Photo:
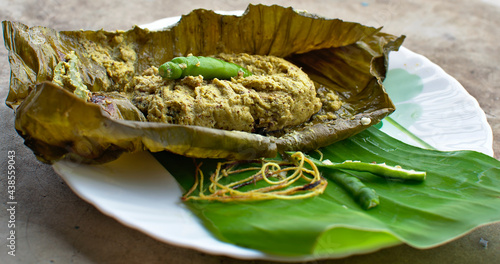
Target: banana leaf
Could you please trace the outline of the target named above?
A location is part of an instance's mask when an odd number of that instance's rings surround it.
[[[402,243],[421,249],[435,247],[461,236],[479,226],[500,221],[500,161],[481,153],[472,151],[457,151],[445,152],[423,149],[408,145],[389,136],[374,127],[372,127],[354,136],[321,149],[325,158],[335,162],[354,160],[400,165],[404,168],[428,172],[425,182],[393,181],[381,178],[369,173],[351,172],[370,188],[374,189],[380,197],[380,205],[369,210],[362,209],[347,192],[331,179],[327,170],[321,171],[330,183],[322,195],[302,200],[272,200],[257,202],[219,202],[185,201],[186,205],[202,220],[204,224],[218,239],[240,246],[259,250],[272,255],[316,257],[339,257],[367,252]],[[169,153],[160,152],[153,155],[176,179],[186,191],[192,186],[195,173],[192,160]],[[205,176],[211,174],[215,168],[215,160],[200,159]]]
[[[83,162],[105,162],[117,158],[121,153],[144,150],[157,151],[165,150],[192,157],[242,159],[276,156],[277,151],[292,150],[312,150],[351,136],[378,122],[394,110],[394,106],[382,86],[386,72],[389,52],[398,49],[405,38],[383,33],[378,29],[336,19],[328,19],[278,6],[250,5],[242,17],[221,15],[212,11],[200,9],[183,16],[178,23],[162,31],[151,31],[137,27],[127,31],[58,31],[44,27],[31,27],[17,22],[3,21],[2,25],[11,68],[10,90],[5,103],[16,111],[16,129],[40,160],[50,163],[63,158],[69,158]],[[123,90],[132,77],[153,65],[159,65],[177,56],[185,56],[190,53],[203,56],[225,53],[243,53],[279,56],[291,61],[304,69],[319,88],[332,90],[339,94],[344,103],[341,109],[333,113],[339,118],[315,122],[307,122],[286,132],[261,135],[233,131],[137,121],[143,119],[123,99],[110,96],[112,111],[101,109],[71,93],[71,88],[52,84],[54,68],[71,52],[75,52],[81,63],[78,70],[82,82],[93,93],[105,94]],[[131,68],[121,76],[110,74],[103,63],[95,60],[84,43],[90,43],[98,50],[102,50],[112,59],[112,63],[126,63]],[[125,58],[120,46],[122,42],[132,43],[133,55]]]

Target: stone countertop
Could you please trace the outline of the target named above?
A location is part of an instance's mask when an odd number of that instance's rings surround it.
[[[2,103],[0,107],[1,125],[0,162],[2,170],[0,200],[4,205],[0,214],[0,263],[270,263],[266,261],[249,261],[205,254],[192,249],[182,248],[159,242],[140,232],[126,227],[76,196],[51,167],[36,160],[14,128],[13,111]],[[331,0],[313,1],[287,0],[283,1],[263,1],[259,3],[291,6],[327,17],[359,22],[371,26],[384,26],[384,31],[397,35],[402,34],[407,36],[404,46],[417,53],[424,55],[458,80],[471,95],[475,97],[486,114],[493,131],[495,158],[500,158],[500,48],[500,32],[497,27],[500,23],[500,3],[495,0],[459,0],[455,1],[433,0],[408,1],[400,0],[375,0],[355,1]],[[40,25],[54,28],[58,30],[97,29],[113,30],[130,28],[135,24],[144,24],[166,17],[186,14],[194,8],[203,8],[217,10],[244,10],[250,1],[162,1],[156,0],[128,1],[20,0],[0,0],[0,19],[18,21],[31,26]],[[419,250],[403,245],[381,250],[374,253],[333,260],[314,261],[313,263],[493,263],[500,258],[500,224],[492,224],[480,228],[461,238],[439,247],[426,250]],[[6,240],[8,215],[5,206],[7,200],[6,169],[8,151],[16,151],[16,197],[18,204],[16,215],[16,257],[7,256]],[[0,47],[0,101],[5,102],[9,84],[9,68],[6,49]],[[480,242],[481,238],[489,241],[487,248]]]

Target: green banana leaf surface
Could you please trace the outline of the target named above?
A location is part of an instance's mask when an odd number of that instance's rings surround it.
[[[301,200],[274,200],[255,202],[216,202],[186,201],[187,206],[203,221],[206,228],[222,241],[276,255],[295,256],[299,255],[340,257],[373,250],[401,243],[405,243],[413,247],[423,249],[437,246],[461,236],[479,226],[500,221],[500,161],[481,153],[472,151],[453,151],[447,152],[423,149],[403,143],[372,127],[354,136],[320,149],[326,159],[336,162],[351,160],[382,163],[427,172],[427,178],[424,182],[394,181],[381,178],[368,173],[351,172],[369,187],[374,189],[380,197],[380,205],[369,210],[363,210],[350,195],[328,178],[330,172],[322,172],[329,182],[323,195]],[[186,191],[194,184],[195,170],[191,159],[160,151],[155,156]],[[200,159],[205,176],[210,175],[217,160]]]
[[[274,157],[279,150],[312,150],[358,133],[394,111],[394,105],[383,88],[389,52],[399,48],[405,38],[383,33],[379,29],[337,19],[329,19],[279,6],[250,5],[242,16],[221,15],[209,10],[198,9],[182,17],[178,23],[162,31],[151,31],[137,27],[127,31],[108,32],[101,30],[58,31],[40,26],[30,27],[19,22],[3,21],[3,33],[11,67],[10,91],[5,103],[16,111],[16,129],[39,159],[49,163],[65,158],[87,163],[101,163],[116,159],[121,153],[146,150],[155,151],[167,150],[182,155],[207,158],[245,159],[259,157]],[[132,78],[152,65],[160,65],[176,56],[196,55],[205,56],[221,53],[243,53],[283,57],[303,68],[315,83],[317,89],[328,89],[338,94],[345,104],[333,114],[339,118],[307,123],[291,128],[291,132],[280,132],[265,135],[162,123],[142,122],[137,110],[124,100],[113,95],[106,98],[120,111],[109,116],[95,104],[83,100],[72,93],[71,88],[53,84],[54,70],[72,51],[79,60],[78,73],[83,84],[93,93],[110,94],[121,91]],[[121,76],[112,75],[109,68],[115,65],[126,65],[128,70]],[[106,63],[95,60],[95,56],[109,58]],[[363,120],[372,120],[368,125]]]

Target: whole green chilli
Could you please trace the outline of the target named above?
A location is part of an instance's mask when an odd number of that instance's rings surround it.
[[[348,170],[368,172],[372,173],[377,176],[384,178],[405,181],[403,180],[416,181],[424,181],[426,178],[426,171],[419,171],[404,169],[399,166],[390,166],[384,163],[371,163],[356,161],[350,161],[350,160],[339,163],[328,162],[328,163],[320,161],[311,157],[307,157],[314,162],[316,166],[323,168],[336,169],[344,169]]]
[[[343,188],[346,192],[353,196],[356,202],[365,210],[367,210],[377,206],[380,202],[378,194],[373,189],[368,187],[359,179],[346,171],[340,170],[328,170],[322,175],[326,175],[326,177],[331,179],[337,184]]]
[[[163,64],[159,68],[159,74],[164,78],[173,80],[189,76],[197,76],[201,75],[205,79],[212,79],[216,78],[221,79],[229,79],[237,76],[241,73],[244,78],[253,74],[247,70],[247,69],[236,64],[210,57],[196,56],[189,56],[185,57],[177,57]]]

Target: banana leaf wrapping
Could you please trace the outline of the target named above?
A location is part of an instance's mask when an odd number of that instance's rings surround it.
[[[275,157],[278,151],[289,150],[312,150],[346,138],[359,132],[376,123],[396,109],[383,88],[382,83],[386,73],[389,52],[398,49],[405,38],[383,33],[378,29],[336,19],[328,19],[278,6],[250,5],[242,16],[221,15],[212,11],[200,9],[183,16],[178,23],[162,31],[150,31],[136,26],[127,31],[57,31],[44,27],[29,27],[18,22],[2,21],[5,45],[8,50],[11,69],[10,89],[6,102],[16,113],[15,128],[39,159],[49,163],[66,158],[88,163],[106,162],[117,158],[121,153],[148,150],[153,152],[167,150],[181,155],[204,158],[246,159],[260,157]],[[129,77],[141,72],[152,65],[159,65],[177,56],[185,56],[190,53],[205,56],[221,53],[243,53],[283,57],[301,67],[310,77],[318,88],[335,90],[345,104],[335,114],[338,118],[316,122],[308,122],[294,128],[290,131],[265,135],[200,127],[150,122],[144,122],[123,98],[107,95],[130,82]],[[102,93],[112,104],[112,116],[97,104],[84,101],[63,87],[52,83],[55,66],[73,50],[81,62],[79,70],[82,81],[93,93]],[[118,78],[109,74],[104,66],[90,56],[84,42],[92,43],[101,48],[108,48],[110,56],[114,57],[120,48],[112,42],[119,37],[132,43],[136,56],[130,61],[131,71],[126,78]]]

